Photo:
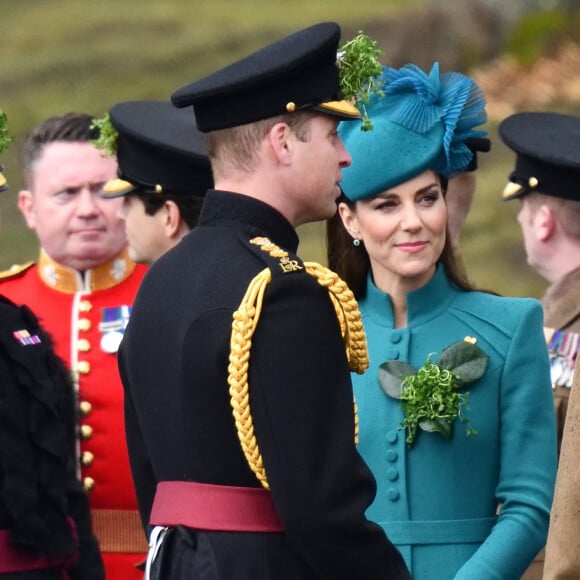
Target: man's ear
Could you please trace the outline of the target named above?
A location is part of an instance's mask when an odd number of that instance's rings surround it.
[[[533,218],[533,224],[534,230],[538,239],[543,242],[548,241],[554,234],[556,230],[557,219],[553,209],[550,206],[542,204],[536,211]]]
[[[181,219],[181,213],[179,208],[173,200],[166,200],[162,209],[163,214],[165,233],[168,238],[175,238],[180,229]]]
[[[279,164],[286,165],[290,162],[293,150],[293,139],[292,141],[293,132],[287,124],[282,122],[277,122],[270,130],[267,137],[272,152]]]
[[[361,239],[361,237],[358,225],[358,221],[356,215],[348,205],[341,201],[338,205],[338,212],[341,219],[345,228],[349,234],[354,239]]]
[[[35,226],[34,201],[32,192],[29,190],[21,190],[18,195],[18,206],[24,217],[27,224],[29,228],[34,230]]]

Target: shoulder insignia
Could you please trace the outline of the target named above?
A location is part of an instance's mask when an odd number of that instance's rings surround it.
[[[304,270],[304,265],[298,256],[291,254],[273,243],[266,237],[255,237],[248,240],[244,240],[245,244],[265,262],[269,267],[273,276],[280,274],[285,274]]]
[[[23,264],[18,264],[14,265],[7,269],[0,271],[0,281],[6,280],[20,276],[33,266],[36,262],[31,261]]]

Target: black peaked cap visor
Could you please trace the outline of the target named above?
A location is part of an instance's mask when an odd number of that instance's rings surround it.
[[[214,186],[210,166],[202,136],[197,129],[193,116],[175,108],[168,102],[146,101],[132,101],[115,105],[110,112],[111,122],[119,134],[117,153],[120,177],[135,186],[110,193],[104,193],[107,198],[129,193],[133,190],[142,188],[153,190],[160,185],[163,193],[203,196],[207,190]]]
[[[499,127],[499,133],[504,143],[516,153],[515,169],[510,176],[510,181],[504,190],[503,199],[508,200],[524,196],[534,191],[561,198],[580,201],[580,117],[556,113],[538,112],[526,112],[513,115],[502,121]]]

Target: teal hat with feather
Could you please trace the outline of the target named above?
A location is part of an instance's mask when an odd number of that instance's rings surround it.
[[[475,129],[486,123],[485,97],[476,83],[465,75],[456,72],[440,73],[438,63],[434,63],[429,75],[413,64],[406,65],[399,69],[385,67],[379,80],[383,82],[383,95],[374,95],[366,108],[374,129],[371,133],[363,134],[359,129],[360,122],[340,123],[339,132],[352,158],[351,166],[344,169],[341,184],[344,195],[351,201],[366,199],[414,177],[430,169],[441,175],[448,177],[456,173],[468,170],[476,153],[470,144],[477,139],[485,139],[487,131]]]

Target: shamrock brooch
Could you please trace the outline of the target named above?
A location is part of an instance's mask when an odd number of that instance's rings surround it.
[[[475,344],[477,339],[467,337],[462,341],[458,341],[444,349],[437,363],[431,360],[435,353],[429,354],[425,363],[418,371],[408,363],[394,360],[387,361],[380,365],[378,379],[381,388],[388,396],[400,400],[404,418],[400,428],[407,431],[406,440],[409,445],[413,445],[419,429],[426,431],[439,433],[447,439],[451,439],[453,432],[453,422],[458,418],[464,424],[467,436],[477,434],[461,411],[468,406],[469,392],[460,393],[459,389],[479,379],[484,373],[490,357]]]

